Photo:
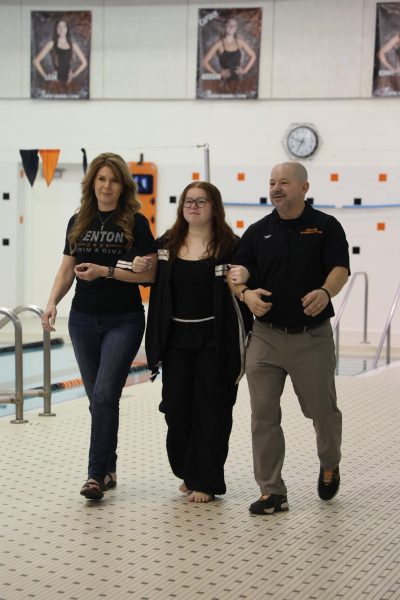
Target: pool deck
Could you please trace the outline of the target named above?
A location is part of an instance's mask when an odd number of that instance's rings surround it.
[[[0,434],[2,453],[2,509],[0,513],[0,599],[5,600],[53,600],[58,597],[70,600],[126,599],[155,600],[198,598],[209,600],[312,600],[394,600],[400,597],[400,517],[398,495],[400,476],[398,425],[400,421],[400,368],[394,366],[365,378],[339,377],[337,381],[339,404],[344,416],[342,483],[338,497],[327,503],[320,501],[316,493],[318,466],[312,425],[301,413],[289,382],[283,396],[283,424],[287,445],[284,475],[289,491],[290,512],[269,516],[251,516],[247,506],[260,495],[252,475],[249,396],[245,380],[240,386],[226,470],[227,494],[210,504],[198,505],[189,503],[186,496],[178,492],[179,481],[171,474],[165,451],[165,422],[158,410],[161,388],[160,381],[125,388],[121,404],[118,486],[97,503],[84,500],[78,493],[85,477],[90,421],[85,397],[55,406],[57,417],[39,418],[37,411],[25,413],[30,423],[15,426],[6,418],[0,419]]]

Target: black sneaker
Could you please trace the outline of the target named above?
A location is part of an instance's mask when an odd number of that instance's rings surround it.
[[[264,514],[272,514],[276,512],[288,511],[289,507],[287,499],[287,496],[282,495],[270,494],[272,495],[261,496],[259,500],[251,504],[248,510],[254,514],[266,515]]]
[[[330,500],[335,497],[339,489],[340,484],[340,480],[339,465],[334,469],[323,469],[321,466],[318,482],[318,494],[321,499],[326,501]]]

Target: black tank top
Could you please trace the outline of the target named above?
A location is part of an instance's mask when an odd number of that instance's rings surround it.
[[[214,262],[212,259],[196,260],[186,260],[178,258],[173,262],[171,279],[172,285],[172,315],[177,318],[190,320],[201,319],[213,316],[214,312]]]
[[[241,51],[238,47],[238,49],[234,51],[229,51],[225,49],[219,58],[220,64],[222,69],[227,69],[231,72],[228,80],[236,80],[239,78],[236,72],[236,68],[240,66],[241,58]]]
[[[71,64],[72,54],[72,48],[67,49],[57,48],[56,49],[57,65],[56,65],[58,77],[58,81],[63,83],[67,82]]]

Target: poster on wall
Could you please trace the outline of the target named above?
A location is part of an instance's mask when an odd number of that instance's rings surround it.
[[[31,97],[43,99],[89,99],[90,50],[92,16],[91,11],[31,11]]]
[[[238,8],[236,9],[199,9],[198,33],[197,89],[195,97],[205,99],[253,99],[258,97],[259,60],[261,33],[262,8]]]
[[[400,2],[377,3],[376,23],[375,54],[373,84],[373,96],[400,96]]]

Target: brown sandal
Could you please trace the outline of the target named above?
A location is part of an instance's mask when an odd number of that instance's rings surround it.
[[[112,489],[116,487],[117,485],[117,480],[115,479],[113,479],[112,474],[109,472],[107,472],[103,482],[103,489],[106,490]],[[106,480],[107,476],[109,479],[106,484]]]
[[[104,483],[100,480],[94,477],[89,477],[80,490],[80,494],[87,499],[94,500],[98,500],[102,499],[104,495],[103,491],[105,488]]]

